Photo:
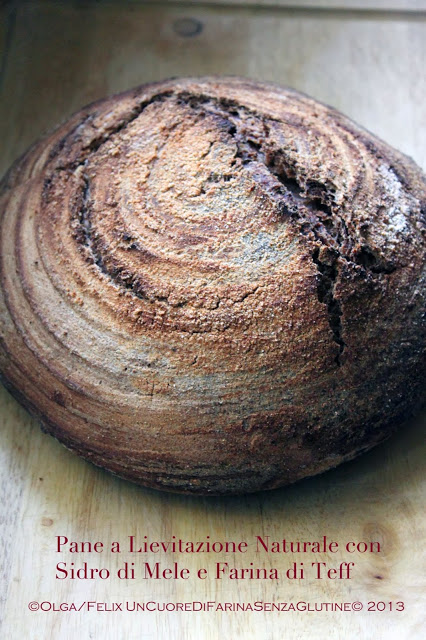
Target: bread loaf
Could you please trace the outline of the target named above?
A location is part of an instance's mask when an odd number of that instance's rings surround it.
[[[323,471],[353,457],[386,438],[421,402],[424,377],[424,240],[426,201],[425,177],[413,162],[333,109],[292,90],[237,78],[176,79],[144,86],[88,106],[32,148],[9,170],[1,185],[0,371],[6,386],[52,435],[85,458],[127,479],[155,488],[203,494],[240,493],[274,488]]]

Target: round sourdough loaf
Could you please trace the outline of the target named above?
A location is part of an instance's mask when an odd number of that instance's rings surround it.
[[[292,90],[237,78],[176,79],[144,86],[88,106],[31,149],[10,170],[1,185],[1,326],[0,371],[7,387],[53,436],[84,457],[124,478],[152,487],[191,493],[239,493],[274,488],[323,471],[357,455],[381,441],[420,404],[424,379],[424,222],[426,206],[425,177],[414,163],[338,112]]]

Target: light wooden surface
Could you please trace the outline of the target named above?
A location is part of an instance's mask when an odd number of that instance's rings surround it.
[[[384,445],[356,460],[322,476],[274,492],[238,498],[196,498],[157,493],[132,486],[78,459],[42,431],[4,390],[0,389],[1,560],[2,638],[31,640],[151,638],[172,640],[233,638],[290,639],[419,639],[424,637],[424,499],[424,417],[413,419]],[[242,7],[178,5],[173,3],[115,5],[30,3],[3,7],[1,39],[5,51],[0,112],[1,172],[36,138],[90,100],[151,80],[179,75],[223,73],[244,75],[289,84],[337,107],[426,167],[425,55],[426,25],[424,16],[323,14],[269,9],[258,12]],[[183,581],[55,580],[55,566],[60,560],[115,570],[126,560],[140,568],[144,561],[160,561],[169,567],[176,560],[193,572],[204,565],[212,572],[217,561],[228,561],[231,565],[287,568],[293,559],[310,564],[311,557],[255,554],[254,536],[267,535],[276,540],[315,540],[324,535],[341,543],[351,540],[378,540],[383,547],[380,554],[322,554],[314,559],[337,566],[344,561],[356,561],[352,580],[323,580],[237,581],[208,579]],[[228,613],[29,612],[27,602],[39,600],[60,603],[147,601],[305,602],[405,601],[404,612],[346,612]],[[154,540],[185,539],[247,540],[250,552],[242,556],[211,555],[182,557],[165,554],[145,557],[108,553],[73,556],[54,552],[57,534],[76,540],[126,541],[128,535]],[[197,19],[203,28],[197,36],[184,38],[176,33],[176,20],[183,17]]]

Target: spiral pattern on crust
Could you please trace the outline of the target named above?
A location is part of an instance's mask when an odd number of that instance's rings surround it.
[[[424,245],[425,180],[420,170],[409,160],[334,110],[292,90],[246,80],[209,78],[175,80],[144,86],[85,108],[20,159],[3,180],[1,222],[0,367],[5,383],[50,432],[71,449],[119,475],[152,487],[200,493],[236,493],[278,486],[329,468],[382,440],[420,402],[423,359]]]

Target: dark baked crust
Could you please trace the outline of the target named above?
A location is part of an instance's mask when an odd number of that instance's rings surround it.
[[[425,177],[414,163],[334,110],[292,90],[237,78],[177,79],[145,86],[86,107],[16,162],[1,185],[0,370],[6,385],[52,435],[81,455],[123,477],[153,487],[193,493],[238,493],[276,487],[328,469],[382,441],[420,403],[424,376],[424,219],[426,208]]]

